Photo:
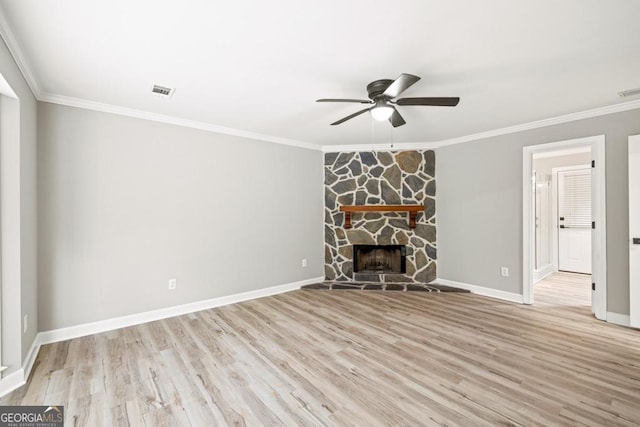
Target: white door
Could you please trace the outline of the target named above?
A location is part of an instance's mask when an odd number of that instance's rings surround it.
[[[591,168],[558,171],[558,270],[591,274]]]
[[[629,136],[629,225],[630,237],[629,241],[630,245],[629,263],[630,269],[630,326],[640,328],[640,135]]]

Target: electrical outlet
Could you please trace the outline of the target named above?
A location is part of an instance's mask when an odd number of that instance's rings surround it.
[[[307,259],[305,258],[303,259],[302,260],[302,267],[305,268],[308,266]]]
[[[28,330],[28,315],[25,315],[23,319],[23,333],[26,333]]]
[[[510,276],[509,275],[509,271],[508,267],[501,267],[501,276],[506,277]]]
[[[171,290],[175,290],[177,286],[177,279],[169,279],[168,285],[168,289]]]

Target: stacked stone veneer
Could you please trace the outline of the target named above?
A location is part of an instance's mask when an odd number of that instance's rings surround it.
[[[435,169],[435,153],[431,150],[418,151],[337,153],[326,153],[324,160],[325,218],[325,275],[327,280],[348,281],[401,282],[429,283],[436,278],[436,251],[435,196],[436,192]],[[407,245],[406,274],[371,274],[353,273],[353,244],[374,244],[381,245],[396,244]],[[341,205],[366,205],[425,204],[425,211],[418,213],[416,229],[408,228],[408,212],[384,212],[352,213],[352,229],[344,229],[344,214],[338,210]]]

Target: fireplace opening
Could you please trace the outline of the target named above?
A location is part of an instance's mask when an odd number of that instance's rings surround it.
[[[399,274],[406,273],[406,249],[405,245],[353,245],[353,264],[355,273],[390,274]]]

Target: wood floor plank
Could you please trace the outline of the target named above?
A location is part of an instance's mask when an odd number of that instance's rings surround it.
[[[640,331],[596,321],[590,311],[590,277],[560,272],[535,285],[535,305],[518,305],[472,294],[301,290],[43,346],[26,385],[0,400],[1,404],[64,404],[67,424],[80,426],[143,425],[242,426],[265,425],[335,426],[440,425],[458,426],[640,425]]]

